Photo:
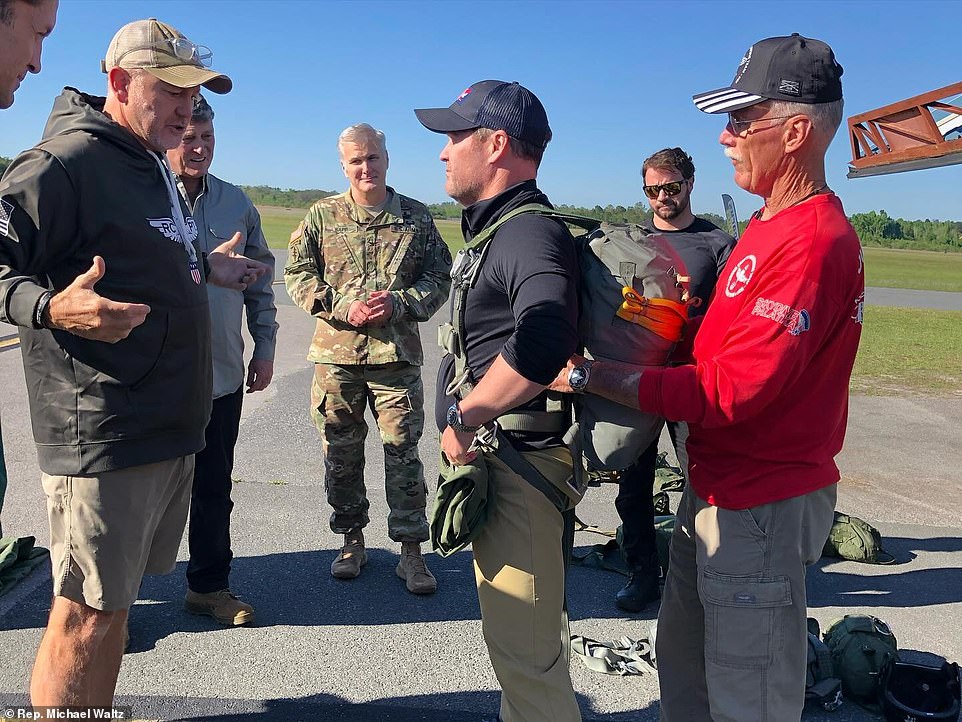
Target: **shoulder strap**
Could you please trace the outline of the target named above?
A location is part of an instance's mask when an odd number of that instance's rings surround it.
[[[601,221],[581,216],[563,213],[542,204],[531,203],[520,206],[510,211],[489,226],[485,228],[464,247],[474,249],[484,245],[492,238],[500,226],[509,220],[524,214],[531,214],[558,219],[568,224],[581,228],[586,231],[591,231],[600,226]]]
[[[485,260],[490,241],[501,226],[508,221],[523,214],[532,214],[555,218],[587,230],[592,230],[600,225],[600,221],[579,216],[561,213],[542,204],[530,203],[511,210],[485,228],[460,250],[451,271],[452,285],[449,302],[451,311],[450,321],[440,325],[438,339],[440,346],[454,357],[454,378],[445,393],[462,398],[469,392],[473,383],[471,370],[468,366],[464,347],[466,299],[468,291],[475,283]],[[539,422],[536,430],[545,430],[544,425]]]

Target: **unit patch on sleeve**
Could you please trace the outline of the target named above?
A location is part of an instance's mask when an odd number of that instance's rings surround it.
[[[6,236],[8,233],[9,225],[14,208],[13,204],[1,198],[0,199],[0,235]]]

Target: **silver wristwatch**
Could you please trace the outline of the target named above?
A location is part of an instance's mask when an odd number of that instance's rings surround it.
[[[568,376],[568,384],[574,393],[583,393],[586,389],[589,380],[591,367],[594,361],[586,359],[583,363],[571,369]]]
[[[454,431],[464,433],[475,433],[481,426],[471,426],[467,425],[463,422],[460,409],[456,400],[449,408],[446,415],[446,422]]]

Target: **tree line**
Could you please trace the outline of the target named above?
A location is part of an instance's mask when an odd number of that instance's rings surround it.
[[[892,248],[943,251],[962,251],[962,221],[910,220],[889,217],[885,210],[854,214],[849,218],[863,245]],[[295,190],[262,186],[240,186],[255,204],[296,208],[308,208],[318,199],[336,194],[338,192],[318,189]],[[586,207],[559,204],[558,209],[567,213],[586,216],[609,222],[640,223],[650,217],[650,211],[646,203],[639,202],[631,206],[613,205]],[[429,209],[435,219],[458,219],[462,208],[456,203],[450,202],[429,204]],[[724,218],[714,213],[698,213],[704,218],[723,228],[727,228]],[[12,161],[0,155],[0,175],[4,172]],[[741,230],[746,225],[742,221]]]
[[[864,246],[873,246],[893,248],[944,251],[962,251],[962,222],[955,221],[923,220],[907,220],[899,218],[892,218],[884,210],[852,215],[849,219]]]

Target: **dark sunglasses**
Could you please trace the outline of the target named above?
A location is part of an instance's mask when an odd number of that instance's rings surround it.
[[[676,181],[655,185],[643,185],[643,191],[648,198],[653,200],[657,198],[662,190],[670,197],[677,195],[681,190],[686,180]]]

